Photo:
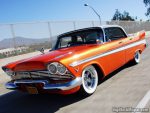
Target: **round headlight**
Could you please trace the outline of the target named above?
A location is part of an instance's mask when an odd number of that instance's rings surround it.
[[[66,73],[67,70],[65,66],[57,62],[54,62],[47,65],[47,67],[48,71],[52,74],[58,74],[62,75]]]
[[[57,72],[57,63],[52,63],[47,66],[48,71],[52,74],[56,74]]]
[[[14,76],[15,74],[15,72],[11,71],[13,70],[7,69],[5,71],[8,76]]]
[[[62,75],[65,74],[67,69],[66,68],[66,67],[59,63],[58,63],[57,67],[58,73]]]

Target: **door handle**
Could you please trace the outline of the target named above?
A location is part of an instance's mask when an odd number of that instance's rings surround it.
[[[124,42],[120,41],[119,44],[123,43]]]
[[[130,38],[131,41],[133,38]]]

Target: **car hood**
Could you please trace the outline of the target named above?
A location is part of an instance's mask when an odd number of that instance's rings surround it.
[[[70,47],[61,49],[48,52],[44,54],[41,54],[37,56],[26,59],[11,63],[7,65],[6,66],[6,67],[11,69],[15,71],[24,71],[28,70],[29,71],[38,70],[42,70],[46,69],[46,66],[45,65],[50,62],[60,61],[60,60],[71,57],[72,56],[77,54],[75,53],[79,53],[77,52],[82,53],[79,51],[86,51],[86,50],[91,48],[95,45],[80,45],[82,46]]]

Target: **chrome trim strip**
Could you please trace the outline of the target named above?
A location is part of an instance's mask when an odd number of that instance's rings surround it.
[[[73,80],[69,82],[65,83],[54,84],[50,84],[47,80],[19,80],[14,82],[10,82],[6,83],[5,87],[8,89],[17,89],[18,88],[17,84],[32,84],[43,83],[44,84],[43,89],[45,90],[49,90],[56,89],[64,91],[65,90],[69,90],[76,87],[81,85],[82,83],[82,78],[80,77],[78,77]]]
[[[106,42],[106,35],[104,30],[105,29],[101,27],[103,34],[103,38],[104,40],[102,41]]]
[[[48,82],[47,80],[18,80],[13,83],[17,86],[17,84],[31,84],[36,83],[34,84],[39,83],[43,83],[44,85],[49,83]]]
[[[92,56],[92,57],[77,61],[74,62],[69,65],[72,67],[74,67],[82,64],[93,60],[99,58],[109,55],[114,53],[119,52],[123,50],[125,50],[132,47],[142,44],[146,44],[146,40],[144,39],[145,40],[141,40],[131,44],[124,46],[120,48],[116,49],[103,53],[96,55],[97,56]]]

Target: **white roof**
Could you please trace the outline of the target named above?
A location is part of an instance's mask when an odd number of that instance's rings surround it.
[[[67,32],[64,33],[59,35],[60,36],[64,35],[78,31],[80,31],[86,29],[99,28],[104,29],[105,28],[114,27],[118,27],[123,28],[121,26],[117,25],[104,25],[100,26],[97,26],[84,28],[79,29]]]
[[[100,26],[97,26],[103,28],[115,27],[119,27],[123,28],[121,26],[117,25],[104,25]]]

